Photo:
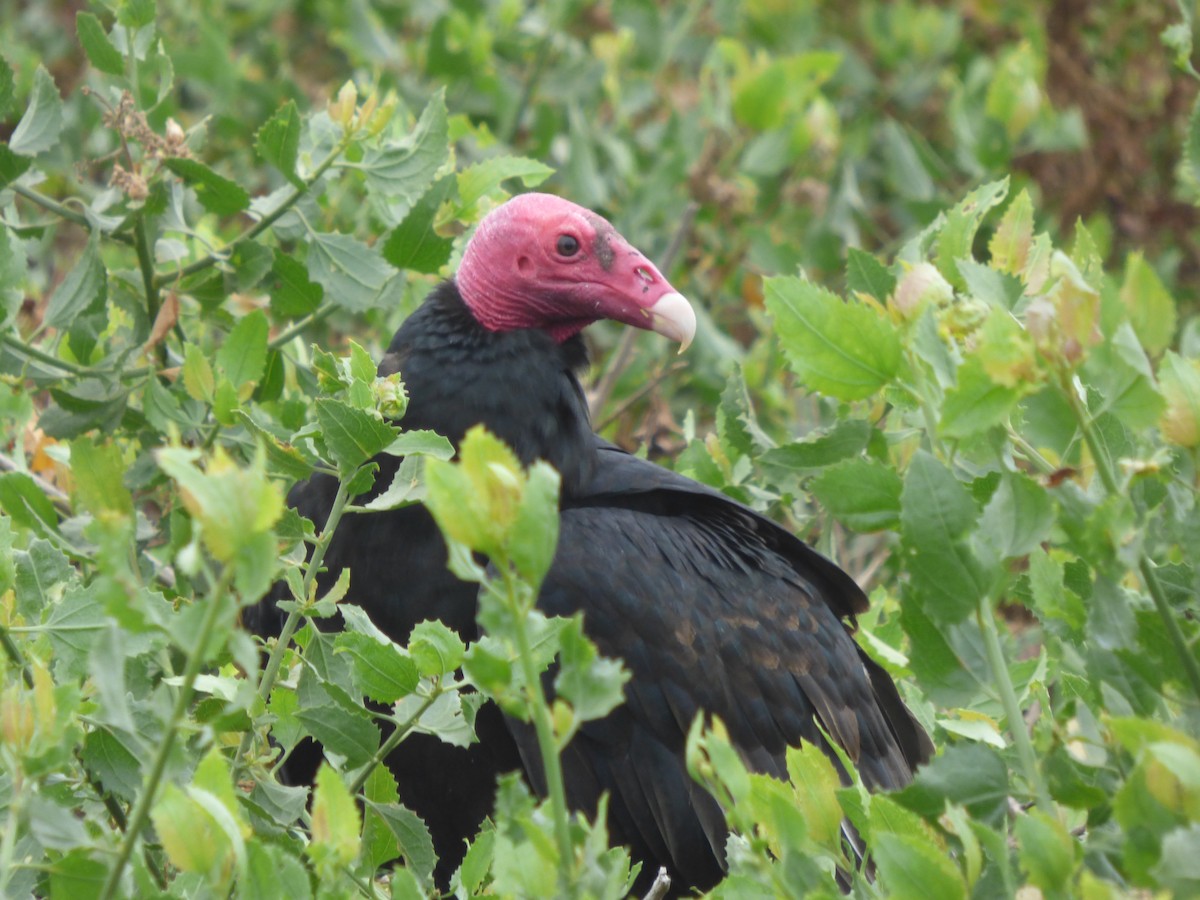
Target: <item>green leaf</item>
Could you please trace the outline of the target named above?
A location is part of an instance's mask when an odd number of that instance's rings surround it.
[[[119,447],[112,443],[97,445],[88,437],[75,439],[71,446],[71,465],[75,488],[75,497],[84,507],[97,516],[108,514],[128,517],[133,515],[133,505],[131,496],[123,481],[127,467]]]
[[[963,259],[972,259],[972,248],[975,236],[984,217],[990,209],[1002,202],[1008,191],[1010,179],[1006,178],[983,185],[970,193],[947,214],[946,221],[939,234],[935,261],[938,268],[946,279],[959,290],[965,289],[966,284],[958,268],[958,260]]]
[[[896,288],[896,278],[874,255],[852,247],[848,249],[847,264],[847,289],[868,294],[881,302],[886,300]]]
[[[245,873],[237,882],[237,900],[308,900],[313,896],[308,872],[302,863],[279,847],[258,840],[247,845],[247,865]]]
[[[327,763],[323,763],[317,773],[312,810],[311,841],[305,849],[322,878],[331,878],[335,872],[352,864],[359,854],[361,820],[355,800],[338,774]]]
[[[436,859],[431,835],[424,821],[415,813],[398,803],[379,803],[368,800],[365,805],[367,817],[376,816],[392,835],[395,843],[394,851],[405,859],[406,868],[412,871],[423,884],[430,883]]]
[[[963,539],[978,519],[978,510],[966,489],[944,465],[924,450],[917,450],[905,475],[901,503],[901,525],[903,541],[913,552],[911,567],[915,587],[920,590],[927,613],[942,623],[959,622],[972,613],[987,587],[988,573]]]
[[[1124,278],[1118,295],[1125,307],[1136,334],[1146,351],[1152,356],[1156,356],[1170,345],[1175,333],[1177,318],[1175,302],[1152,266],[1146,262],[1142,253],[1136,250],[1127,257]]]
[[[6,144],[0,142],[0,190],[15,181],[29,169],[32,163],[30,159],[16,155]],[[5,292],[13,290],[10,286]]]
[[[384,244],[383,255],[387,261],[398,268],[434,275],[449,261],[453,246],[453,240],[438,235],[433,228],[439,207],[449,195],[449,189],[455,185],[454,178],[448,175],[427,192],[389,236]]]
[[[15,82],[13,70],[4,58],[0,57],[0,120],[6,120],[11,109],[15,98]]]
[[[184,364],[180,373],[186,390],[191,399],[207,402],[211,402],[214,396],[216,387],[215,378],[211,364],[202,350],[194,343],[188,342],[185,348]]]
[[[43,65],[39,65],[34,76],[32,95],[27,109],[13,132],[8,144],[12,152],[20,156],[33,157],[53,147],[57,142],[63,127],[63,102],[52,77]]]
[[[587,721],[604,717],[622,702],[624,685],[630,679],[630,674],[619,660],[601,657],[592,641],[584,634],[581,616],[576,615],[559,631],[560,649],[560,668],[555,680],[555,692],[570,703],[578,720]]]
[[[301,706],[295,714],[302,726],[329,751],[345,758],[348,768],[365,764],[380,746],[380,731],[361,704],[361,699],[355,701],[334,685],[327,684],[314,688],[310,688],[301,699]]]
[[[385,261],[376,248],[371,247],[345,234],[313,232],[308,259],[308,271],[310,279],[323,288],[325,297],[343,308],[358,312],[380,307],[385,298],[385,289],[398,271]]]
[[[255,149],[262,159],[277,169],[293,184],[299,187],[303,184],[296,173],[301,127],[300,117],[295,102],[288,99],[255,135]]]
[[[81,11],[76,14],[77,33],[80,43],[92,65],[101,71],[114,76],[124,75],[125,64],[124,57],[113,44],[98,18],[93,14]]]
[[[316,403],[316,418],[322,429],[322,437],[344,477],[390,445],[395,439],[396,429],[375,414],[355,407],[341,400],[332,398],[319,398]]]
[[[89,656],[99,632],[106,624],[109,618],[101,601],[95,592],[73,584],[65,592],[61,601],[50,607],[49,613],[43,621],[43,628],[55,652],[57,676],[61,678],[79,677],[86,674]]]
[[[0,475],[0,506],[12,519],[19,526],[39,534],[58,530],[58,514],[46,493],[30,475],[22,472],[8,472]]]
[[[547,463],[540,459],[530,467],[515,518],[509,531],[508,552],[509,558],[526,581],[535,588],[539,587],[553,560],[558,539],[559,523],[558,503],[560,483],[559,474]]]
[[[54,293],[48,304],[45,317],[46,325],[62,330],[70,326],[80,314],[102,307],[107,296],[107,273],[100,258],[98,234],[93,232],[83,253]]]
[[[23,286],[26,276],[28,266],[23,244],[17,238],[6,226],[0,226],[0,328],[6,328],[19,311],[24,298]],[[0,189],[4,186],[0,180]]]
[[[43,538],[37,538],[30,542],[27,550],[14,550],[12,556],[15,568],[15,589],[18,611],[27,618],[39,621],[44,611],[61,599],[65,588],[75,582],[77,576],[68,559],[58,548]]]
[[[834,517],[854,530],[864,532],[895,529],[900,523],[902,483],[900,476],[892,469],[874,460],[862,459],[849,459],[828,468],[809,484],[811,492]]]
[[[1077,852],[1082,850],[1060,823],[1037,809],[1017,818],[1014,829],[1019,848],[1022,868],[1027,872],[1032,883],[1053,896],[1066,889],[1076,866]]]
[[[49,868],[50,900],[90,900],[101,897],[109,867],[105,862],[93,858],[86,848],[75,848],[58,859]]]
[[[181,157],[171,157],[164,160],[164,165],[181,178],[196,191],[197,198],[207,211],[219,216],[231,216],[241,212],[248,208],[250,200],[249,195],[240,185],[221,176],[203,164],[195,160]]]
[[[788,471],[802,471],[827,467],[860,453],[867,447],[873,430],[869,422],[859,419],[841,420],[828,431],[810,433],[805,439],[768,450],[759,457],[759,462],[765,467]]]
[[[382,147],[368,151],[356,167],[365,173],[368,191],[376,192],[387,202],[389,210],[397,219],[406,214],[429,187],[438,171],[449,157],[448,123],[444,88],[433,96],[421,114],[412,132],[402,140],[385,143]]]
[[[1014,472],[1003,472],[1000,482],[984,509],[976,535],[976,546],[982,556],[990,554],[999,560],[1023,557],[1037,549],[1048,536],[1054,521],[1054,509],[1052,501],[1046,489],[1028,477]]]
[[[105,790],[119,798],[131,802],[136,798],[143,784],[142,761],[145,749],[127,736],[106,727],[97,727],[87,733],[82,752],[82,758],[90,774],[99,779]],[[85,674],[87,669],[83,669],[77,675]]]
[[[499,199],[497,193],[503,181],[513,178],[519,179],[525,187],[533,187],[539,185],[554,173],[553,169],[535,160],[522,157],[500,156],[487,159],[461,170],[457,176],[460,211],[460,216],[471,219],[476,213],[476,206],[485,198]]]
[[[384,643],[361,634],[353,633],[342,633],[335,638],[335,643],[339,651],[345,652],[352,661],[356,682],[364,695],[377,702],[391,704],[414,691],[420,679],[414,660],[404,655],[393,643]]]
[[[887,832],[876,835],[872,843],[872,857],[878,869],[880,881],[889,897],[899,900],[960,900],[967,896],[966,886],[962,876],[946,852],[919,832],[901,834]]]
[[[843,400],[855,400],[870,396],[894,379],[900,364],[900,341],[894,327],[882,312],[860,303],[848,303],[818,285],[793,277],[766,278],[766,305],[772,316],[784,350],[798,376],[809,388]]]
[[[959,439],[973,437],[1005,422],[1024,392],[1021,387],[998,385],[989,376],[980,357],[974,353],[958,368],[956,385],[946,391],[939,428],[944,436]]]
[[[947,746],[940,755],[916,772],[913,783],[898,793],[895,799],[926,818],[933,818],[941,814],[947,802],[963,805],[974,819],[994,826],[1003,823],[1007,814],[1009,789],[1008,770],[1003,758],[994,749],[978,743],[960,743]]]
[[[408,643],[408,651],[423,676],[441,676],[451,673],[461,665],[465,651],[465,647],[458,633],[438,620],[429,620],[418,623],[413,629]]]
[[[230,332],[217,353],[217,365],[236,389],[248,382],[256,382],[262,375],[266,360],[269,325],[265,312],[255,309],[240,319]]]
[[[1033,239],[1033,205],[1027,189],[1023,188],[1006,209],[989,244],[990,266],[995,270],[1017,277],[1023,272],[1028,261]]]
[[[321,285],[310,281],[307,268],[301,261],[276,249],[273,256],[272,271],[277,281],[271,292],[271,310],[276,317],[285,318],[298,318],[309,314],[316,310],[325,294]]]

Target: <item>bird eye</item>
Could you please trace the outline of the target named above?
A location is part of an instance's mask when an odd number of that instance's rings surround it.
[[[566,257],[574,256],[580,249],[579,241],[573,236],[569,234],[563,234],[558,237],[556,245],[556,249],[559,255]]]

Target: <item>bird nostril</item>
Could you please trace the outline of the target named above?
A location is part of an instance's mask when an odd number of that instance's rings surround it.
[[[647,283],[653,282],[654,279],[652,274],[644,267],[639,266],[635,268],[635,274]]]

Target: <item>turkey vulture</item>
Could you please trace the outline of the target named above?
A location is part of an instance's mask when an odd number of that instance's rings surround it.
[[[544,458],[561,473],[561,540],[538,603],[547,615],[583,614],[585,629],[604,655],[621,658],[631,673],[622,707],[584,727],[563,752],[564,781],[572,808],[594,812],[600,794],[608,791],[610,836],[629,847],[647,875],[665,865],[676,887],[711,887],[722,875],[727,827],[717,803],[689,777],[684,760],[685,736],[700,711],[720,716],[750,768],[786,778],[785,747],[807,740],[827,749],[820,727],[842,746],[870,788],[902,787],[931,750],[929,739],[903,704],[890,677],[853,642],[849,624],[868,602],[852,578],[780,526],[716,491],[625,452],[594,435],[578,375],[588,362],[580,331],[598,319],[612,319],[689,343],[696,327],[693,310],[652,264],[600,216],[558,197],[533,193],[516,197],[486,216],[467,245],[456,277],[442,283],[400,327],[379,366],[380,374],[401,373],[410,395],[404,427],[437,431],[457,444],[471,426],[481,423],[512,447],[524,465]],[[468,640],[477,638],[475,586],[457,581],[447,570],[445,547],[428,511],[416,506],[343,520],[326,555],[326,585],[345,567],[353,569],[350,595],[392,639],[405,643],[415,622],[439,617]],[[490,807],[497,773],[523,768],[536,789],[544,788],[534,736],[487,705],[476,721],[480,742],[464,750],[415,734],[387,762],[399,781],[401,800],[427,820],[440,860],[437,878],[444,884]],[[336,481],[320,474],[293,489],[289,502],[321,527],[334,500]],[[267,603],[255,611],[251,625],[262,634],[278,629],[278,613]],[[315,758],[297,753],[289,760],[292,779],[308,777]],[[376,485],[387,485],[398,461],[384,455]]]

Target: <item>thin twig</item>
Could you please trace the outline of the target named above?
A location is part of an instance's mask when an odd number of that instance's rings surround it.
[[[648,892],[644,896],[643,900],[662,900],[666,895],[671,885],[671,880],[664,866],[660,868]]]
[[[614,421],[621,417],[629,408],[654,390],[666,378],[684,368],[684,363],[677,361],[662,368],[637,390],[625,399],[603,419],[595,426],[597,431],[601,431]]]
[[[590,392],[590,407],[594,416],[606,405],[618,380],[632,360],[633,346],[637,336],[637,329],[630,328],[625,330],[605,369]],[[691,200],[685,208],[669,244],[660,258],[658,268],[664,275],[669,272],[679,254],[686,239],[690,233],[699,209],[699,203]]]

